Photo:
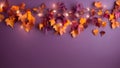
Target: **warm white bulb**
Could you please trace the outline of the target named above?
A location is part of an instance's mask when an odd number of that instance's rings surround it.
[[[67,13],[63,14],[67,17],[70,15]]]
[[[59,23],[59,26],[62,26],[62,23]]]
[[[52,11],[55,13],[58,11],[54,10]]]
[[[4,5],[2,2],[0,5],[1,9]]]
[[[42,13],[38,13],[39,18],[40,17],[44,15]]]
[[[90,8],[87,8],[87,11],[90,11]]]
[[[23,29],[23,25],[21,25],[20,28]]]
[[[78,17],[80,16],[79,13],[75,13],[75,16]]]
[[[53,8],[56,8],[56,4],[53,4]]]
[[[104,8],[106,8],[106,5],[103,5]]]
[[[21,12],[18,10],[15,12],[18,14]]]
[[[85,16],[88,18],[91,16],[87,15]]]

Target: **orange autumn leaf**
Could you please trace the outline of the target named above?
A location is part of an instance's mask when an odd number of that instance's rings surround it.
[[[52,26],[56,23],[55,20],[56,19],[51,19],[49,20],[50,22],[51,27]]]
[[[109,15],[109,20],[113,20],[115,16],[114,15],[113,13]]]
[[[20,9],[23,9],[21,10],[25,9],[26,4],[25,3],[21,3],[20,5]]]
[[[70,19],[69,21],[67,18],[67,20],[64,24],[65,27],[69,26],[70,25],[71,25]]]
[[[103,14],[102,10],[99,10],[97,14],[100,16]]]
[[[116,0],[116,5],[120,6],[120,0]]]
[[[72,30],[71,32],[71,36],[74,38],[76,38],[79,34],[80,33],[76,30]]]
[[[86,23],[87,19],[85,18],[81,18],[80,20],[80,24],[84,25]]]
[[[39,25],[39,30],[42,30],[44,26],[41,22]]]
[[[26,11],[26,13],[20,16],[19,19],[22,23],[23,27],[26,32],[29,32],[31,30],[35,23],[35,18],[32,14],[31,11]]]
[[[107,25],[107,24],[104,20],[101,25],[102,27],[106,27]]]
[[[79,27],[82,32],[84,29],[84,25],[79,24]]]
[[[102,7],[102,3],[100,1],[96,1],[94,4],[95,7],[97,8],[101,8]]]
[[[0,21],[1,23],[4,19],[5,18],[4,15],[0,14]]]
[[[113,21],[112,19],[111,24],[112,29],[114,29],[120,27],[120,23],[114,20]]]
[[[97,36],[99,34],[99,30],[96,28],[97,29],[93,29],[92,32],[94,36]]]
[[[101,23],[102,21],[102,19],[100,18],[98,18],[98,23]]]
[[[63,24],[62,26],[62,23],[58,23],[53,26],[53,27],[55,31],[59,32],[59,28],[62,28]]]
[[[64,28],[59,28],[59,34],[62,35],[66,32]]]
[[[3,11],[4,4],[0,4],[0,12],[4,12]]]
[[[6,18],[5,21],[7,25],[13,28],[14,27],[15,19],[14,17],[8,17],[10,18]]]
[[[54,25],[53,24],[53,28],[58,34],[63,35],[65,32],[66,34],[66,27],[61,24],[63,23],[58,23]]]
[[[12,11],[16,11],[19,10],[19,6],[13,5],[11,8]]]

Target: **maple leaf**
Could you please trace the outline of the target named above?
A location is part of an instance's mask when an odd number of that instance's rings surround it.
[[[11,16],[11,17],[5,19],[6,24],[11,27],[13,28],[14,27],[15,19],[15,18]]]

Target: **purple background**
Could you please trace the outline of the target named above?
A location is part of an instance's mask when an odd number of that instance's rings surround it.
[[[62,36],[53,35],[53,34],[54,33],[50,32],[46,35],[41,32],[35,28],[32,29],[30,33],[26,33],[24,30],[20,29],[20,25],[19,24],[15,24],[15,28],[14,29],[10,29],[12,28],[6,26],[4,23],[0,23],[0,68],[120,68],[120,28],[113,30],[108,26],[104,29],[100,29],[103,30],[107,31],[106,32],[105,36],[102,37],[98,36],[96,37],[92,35],[91,31],[94,27],[93,26],[87,27],[89,28],[80,34],[77,38],[73,39],[71,37],[69,34],[66,34]],[[39,5],[40,3],[44,2],[48,5],[46,6],[52,6],[52,3],[60,1],[62,1],[69,7],[70,5],[74,5],[75,3],[79,2],[83,3],[86,7],[90,6],[94,0],[83,0],[85,1],[79,0],[55,0],[13,0],[9,0],[10,4],[20,4],[21,2],[25,2],[27,5],[27,7],[31,8]],[[104,5],[105,3],[107,6],[107,8],[111,8],[113,6],[113,2],[116,0],[99,0],[102,1]],[[39,23],[38,21],[35,23]]]

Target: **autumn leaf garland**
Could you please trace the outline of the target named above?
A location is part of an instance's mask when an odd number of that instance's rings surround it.
[[[9,5],[7,0],[1,4],[0,5],[0,22],[1,22],[5,21],[6,25],[12,27],[10,28],[14,28],[14,24],[18,22],[20,23],[21,27],[22,28],[27,32],[28,32],[34,27],[36,18],[33,15],[33,13],[37,14],[38,16],[41,20],[38,26],[39,30],[42,31],[46,31],[53,30],[55,33],[56,34],[62,35],[66,33],[67,32],[67,28],[69,27],[71,28],[69,32],[74,39],[76,37],[83,31],[91,24],[95,26],[96,28],[93,29],[92,32],[94,36],[97,36],[99,33],[102,37],[106,32],[103,30],[99,31],[100,26],[101,27],[104,28],[109,24],[112,29],[116,29],[116,28],[120,27],[120,23],[119,23],[118,19],[120,16],[120,0],[116,0],[115,3],[114,7],[111,11],[106,9],[102,2],[98,1],[97,1],[93,3],[94,7],[92,8],[84,8],[82,4],[79,3],[71,8],[70,10],[67,9],[64,3],[60,2],[53,4],[53,7],[51,8],[47,8],[47,6],[43,3],[38,7],[36,7],[31,10],[26,8],[26,4],[24,3],[19,4],[21,5],[16,5],[9,6]],[[104,21],[104,18],[108,19],[110,22],[111,23],[107,23],[105,19]],[[8,15],[7,17],[2,13],[6,13]],[[8,5],[9,7],[8,9]]]

